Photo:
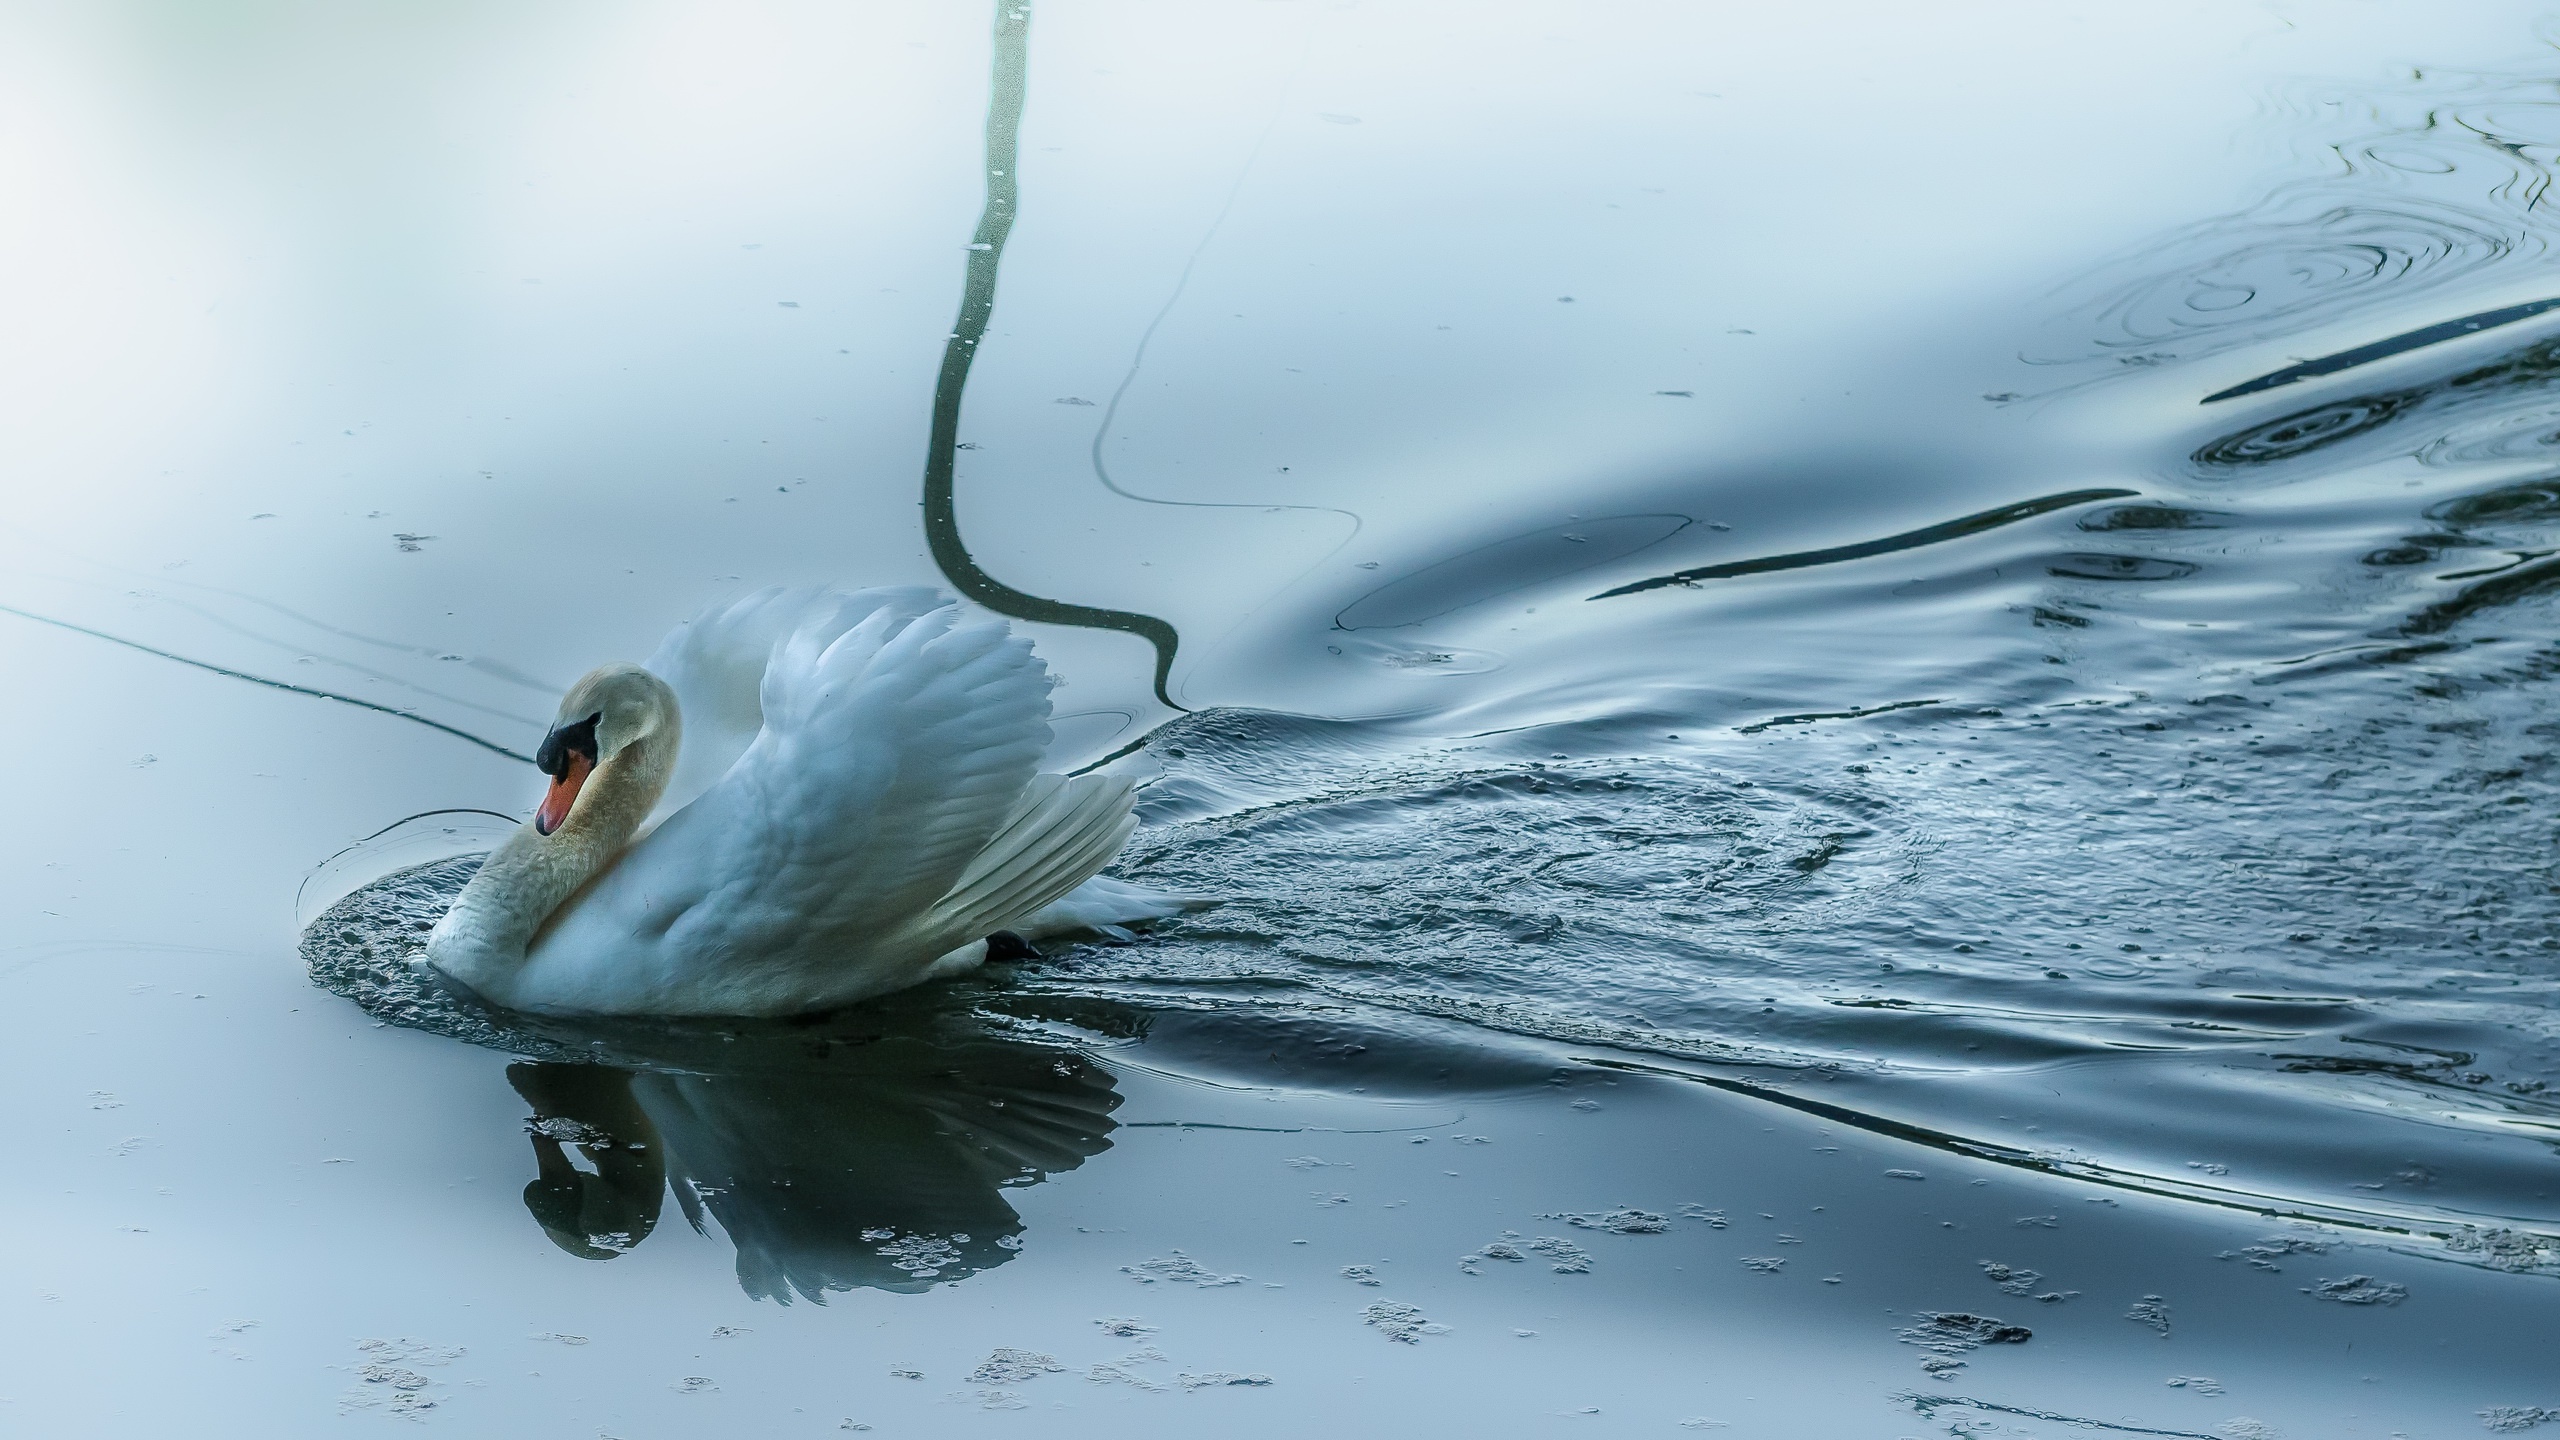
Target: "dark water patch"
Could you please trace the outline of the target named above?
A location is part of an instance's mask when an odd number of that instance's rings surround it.
[[[2392,545],[2369,551],[2359,558],[2363,565],[2384,568],[2434,563],[2448,550],[2478,546],[2481,542],[2462,535],[2435,533],[2405,536]]]
[[[2130,531],[2178,531],[2228,528],[2238,517],[2226,513],[2162,504],[2143,504],[2111,507],[2084,517],[2078,522],[2078,528],[2090,532]]]
[[[1623,585],[1588,598],[1598,600],[1696,582],[1825,565],[1917,548],[1988,531],[2063,509],[2107,499],[2128,498],[2139,492],[2116,488],[2095,488],[2066,492],[2008,505],[1871,541],[1830,548],[1699,567]]]
[[[2151,582],[2181,579],[2197,574],[2203,567],[2195,563],[2152,557],[2083,552],[2063,556],[2048,563],[2047,572],[2055,577],[2107,581]]]
[[[1694,523],[1691,517],[1673,514],[1637,514],[1574,521],[1497,541],[1423,568],[1381,586],[1344,608],[1335,618],[1336,627],[1346,630],[1401,627],[1420,623],[1499,596],[1525,590],[1639,553],[1668,539]]]

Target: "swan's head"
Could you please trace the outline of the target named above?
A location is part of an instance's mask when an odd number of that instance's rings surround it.
[[[673,693],[663,680],[640,666],[616,662],[593,671],[574,684],[564,697],[553,726],[536,753],[536,765],[552,780],[533,821],[539,833],[548,837],[566,821],[591,773],[641,740],[673,730],[676,720]]]

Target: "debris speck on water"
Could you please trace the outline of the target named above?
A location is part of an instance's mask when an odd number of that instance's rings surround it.
[[[2274,1262],[2290,1254],[2326,1254],[2335,1247],[2335,1242],[2323,1237],[2298,1235],[2281,1235],[2268,1237],[2254,1244],[2235,1250],[2219,1252],[2217,1259],[2243,1259],[2252,1267],[2273,1272],[2282,1268]]]
[[[2054,1291],[2040,1292],[2036,1289],[2042,1278],[2038,1271],[1987,1260],[1979,1262],[1985,1274],[2005,1293],[2032,1298],[2047,1303],[2059,1303],[2077,1295],[2079,1291]]]
[[[1145,1324],[1137,1317],[1100,1317],[1093,1322],[1107,1335],[1119,1338],[1131,1338],[1154,1332],[1157,1327]]]
[[[2197,1376],[2175,1376],[2169,1378],[2165,1383],[2172,1388],[2184,1388],[2200,1395],[2218,1395],[2223,1393],[2223,1388],[2219,1382],[2211,1377]]]
[[[2165,1299],[2157,1295],[2145,1295],[2130,1308],[2125,1318],[2148,1325],[2164,1339],[2171,1334],[2170,1308]]]
[[[1339,1273],[1345,1278],[1362,1285],[1375,1286],[1382,1284],[1381,1280],[1376,1277],[1373,1267],[1365,1265],[1349,1265],[1341,1268]]]
[[[1420,1309],[1408,1304],[1382,1300],[1365,1307],[1361,1312],[1364,1322],[1379,1331],[1392,1341],[1409,1344],[1418,1344],[1421,1336],[1447,1333],[1449,1327],[1430,1321]]]
[[[2304,1287],[2303,1292],[2316,1298],[2345,1304],[2396,1306],[2407,1297],[2407,1288],[2399,1283],[2378,1280],[2371,1276],[2359,1274],[2337,1279],[2324,1279],[2312,1287]]]
[[[2029,1328],[2008,1324],[1997,1319],[1960,1312],[1919,1314],[1917,1324],[1897,1331],[1897,1339],[1944,1357],[1964,1355],[1986,1344],[2023,1344],[2033,1337]]]
[[[1690,1203],[1680,1207],[1679,1213],[1682,1218],[1700,1221],[1715,1229],[1727,1228],[1727,1217],[1723,1210],[1710,1208],[1701,1204]]]
[[[965,1375],[964,1379],[972,1383],[993,1385],[1017,1383],[1036,1378],[1043,1374],[1060,1372],[1065,1368],[1052,1356],[1013,1347],[997,1347],[989,1357]]]
[[[2560,1408],[2495,1406],[2477,1412],[2486,1428],[2494,1432],[2511,1433],[2528,1430],[2547,1422],[2560,1422]]]
[[[1174,1379],[1188,1391],[1214,1387],[1239,1386],[1257,1387],[1273,1384],[1272,1378],[1266,1374],[1217,1371],[1202,1374],[1178,1373]]]
[[[1527,1243],[1527,1250],[1545,1255],[1552,1261],[1551,1269],[1557,1273],[1589,1273],[1592,1267],[1592,1258],[1579,1244],[1560,1237],[1539,1237]]]
[[[1662,1233],[1668,1230],[1670,1221],[1664,1216],[1631,1207],[1622,1207],[1591,1214],[1564,1212],[1539,1215],[1539,1219],[1560,1219],[1579,1228],[1601,1230],[1619,1234],[1647,1234]]]
[[[1745,1267],[1761,1273],[1774,1274],[1781,1272],[1786,1262],[1783,1257],[1747,1257],[1741,1257],[1740,1263]]]
[[[1925,1173],[1916,1170],[1895,1168],[1883,1172],[1886,1177],[1900,1179],[1917,1181],[1926,1179]]]
[[[1218,1274],[1205,1268],[1177,1249],[1168,1256],[1154,1258],[1120,1269],[1142,1283],[1186,1283],[1205,1288],[1239,1285],[1249,1277],[1241,1274]]]

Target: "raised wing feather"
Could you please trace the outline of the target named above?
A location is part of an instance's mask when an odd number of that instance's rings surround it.
[[[774,1013],[859,998],[910,983],[935,956],[914,953],[914,922],[947,893],[1012,812],[1048,743],[1048,674],[1029,646],[999,623],[963,624],[950,603],[920,613],[870,594],[803,606],[799,625],[771,650],[758,693],[760,732],[718,780],[637,844],[560,913],[528,958],[526,1003],[553,992],[589,1009],[596,994],[617,994],[626,1012]]]
[[[678,698],[684,731],[675,772],[653,815],[661,820],[691,803],[721,778],[750,747],[763,727],[761,687],[775,648],[806,626],[835,626],[830,640],[877,610],[888,609],[912,619],[946,602],[925,587],[879,588],[844,595],[814,587],[768,587],[733,601],[711,605],[668,634],[646,665],[670,684]]]

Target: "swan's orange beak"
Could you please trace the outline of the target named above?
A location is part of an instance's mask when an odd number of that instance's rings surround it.
[[[534,820],[538,833],[547,836],[555,832],[567,817],[585,781],[594,768],[595,761],[587,755],[571,751],[564,756],[560,771],[553,778]]]

